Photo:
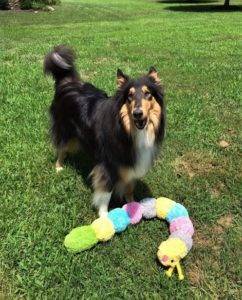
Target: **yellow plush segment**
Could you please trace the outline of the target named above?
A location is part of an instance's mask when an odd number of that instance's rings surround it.
[[[156,214],[158,218],[160,218],[165,219],[165,218],[171,209],[176,203],[176,202],[170,199],[163,197],[161,197],[156,199]]]
[[[178,238],[169,238],[169,239],[161,243],[158,249],[157,255],[160,261],[161,259],[162,261],[162,257],[165,255],[169,257],[171,259],[177,258],[181,258],[185,257],[187,253],[187,249],[186,245],[183,241]]]
[[[101,217],[97,219],[91,224],[91,225],[95,232],[96,236],[99,241],[107,241],[111,239],[115,233],[115,230],[113,225],[111,221],[106,217]]]

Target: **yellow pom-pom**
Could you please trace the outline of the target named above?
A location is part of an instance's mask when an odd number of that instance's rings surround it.
[[[113,225],[111,221],[106,217],[101,217],[97,219],[96,219],[91,225],[95,232],[96,236],[99,241],[107,241],[111,239],[115,233],[115,230]]]
[[[159,197],[161,198],[156,199],[156,214],[158,218],[160,218],[165,219],[165,218],[171,209],[176,203],[176,202],[170,199],[163,197]]]
[[[174,264],[182,258],[186,256],[187,252],[187,248],[186,245],[183,241],[178,238],[169,238],[169,239],[161,243],[158,249],[157,255],[160,261],[165,265],[173,265],[174,262]],[[165,257],[165,261],[164,259]]]

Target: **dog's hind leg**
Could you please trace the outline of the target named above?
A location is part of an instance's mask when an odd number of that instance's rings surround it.
[[[105,216],[108,212],[108,208],[112,193],[112,187],[110,182],[108,173],[104,166],[102,165],[98,165],[96,166],[95,166],[90,175],[92,178],[92,183],[94,190],[93,200],[93,204],[98,210],[99,216]]]
[[[55,165],[56,171],[57,173],[63,170],[63,165],[64,161],[67,156],[68,153],[73,154],[77,152],[80,148],[80,146],[79,141],[75,138],[71,139],[62,147],[59,147],[57,150],[57,160]]]
[[[57,160],[55,166],[57,174],[58,173],[63,170],[63,165],[65,157],[66,159],[67,153],[64,149],[58,149],[57,152]]]

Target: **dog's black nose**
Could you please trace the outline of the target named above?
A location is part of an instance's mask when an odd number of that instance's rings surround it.
[[[143,117],[143,113],[142,109],[138,108],[139,109],[135,109],[133,112],[133,117],[138,120],[142,118]]]

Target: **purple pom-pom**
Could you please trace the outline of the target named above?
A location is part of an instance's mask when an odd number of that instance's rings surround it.
[[[154,198],[146,198],[142,200],[141,201],[140,203],[142,207],[142,213],[144,218],[148,219],[155,218],[156,216],[156,199]]]

